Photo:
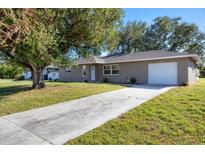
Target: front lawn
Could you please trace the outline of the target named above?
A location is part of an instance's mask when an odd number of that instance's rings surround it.
[[[95,94],[114,90],[119,89],[124,87],[119,85],[105,84],[83,83],[72,82],[68,83],[60,82],[46,82],[47,87],[43,89],[37,90],[30,90],[31,85],[31,81],[22,81],[4,80],[0,79],[0,116],[13,113],[27,110],[40,107],[47,106],[53,104],[71,100]]]
[[[173,89],[168,92],[161,95],[143,104],[113,120],[112,120],[101,126],[89,132],[84,135],[70,141],[66,144],[205,144],[205,79],[200,79],[197,84],[186,87],[181,87]]]

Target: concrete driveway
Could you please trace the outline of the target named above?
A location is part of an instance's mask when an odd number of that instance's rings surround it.
[[[79,136],[103,124],[107,121],[117,117],[121,114],[147,101],[148,100],[165,92],[173,87],[160,87],[144,85],[140,85],[109,92],[99,94],[75,100],[53,105],[50,106],[9,115],[7,116],[0,117],[0,144],[62,144],[71,139]]]

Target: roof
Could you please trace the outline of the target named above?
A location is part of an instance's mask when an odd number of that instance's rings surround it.
[[[77,63],[80,64],[93,64],[97,63],[95,64],[100,63],[104,63],[104,60],[102,58],[95,56],[91,56],[85,59],[80,58],[82,59],[78,59]]]
[[[45,67],[47,69],[58,69],[58,66],[56,64],[52,64]]]
[[[199,57],[195,54],[185,53],[181,53],[166,51],[156,50],[152,50],[154,51],[146,51],[131,53],[127,54],[117,53],[110,55],[102,57],[91,56],[85,59],[80,59],[76,62],[79,64],[102,64],[117,63],[126,62],[141,61],[154,60],[167,59],[180,58],[189,57],[198,62],[200,62],[201,61]]]

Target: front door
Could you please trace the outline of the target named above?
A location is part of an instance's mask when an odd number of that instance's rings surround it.
[[[91,81],[95,81],[96,79],[96,70],[94,65],[92,65],[91,68]]]

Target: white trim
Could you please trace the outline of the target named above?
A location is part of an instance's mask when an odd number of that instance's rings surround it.
[[[83,65],[82,66],[82,77],[86,77],[87,75],[87,70],[86,65]],[[85,71],[85,75],[84,76],[83,71]],[[86,67],[84,68],[83,69],[84,66]]]
[[[110,64],[106,65],[103,65],[103,76],[112,76],[119,75],[119,73],[120,69],[119,64]],[[112,65],[118,65],[119,70],[118,68],[118,74],[112,74]],[[104,69],[105,71],[104,66],[110,66],[110,74],[104,74]]]

